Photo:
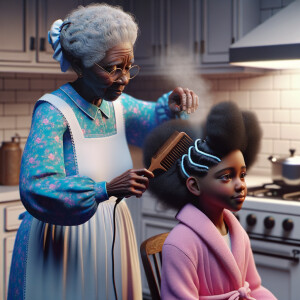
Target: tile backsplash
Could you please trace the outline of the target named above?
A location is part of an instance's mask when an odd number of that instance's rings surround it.
[[[162,94],[171,90],[177,85],[186,86],[198,93],[200,100],[200,106],[199,110],[192,120],[203,119],[211,105],[218,102],[231,100],[236,102],[241,108],[250,110],[255,112],[260,122],[263,132],[262,146],[257,160],[250,173],[263,174],[270,174],[271,167],[268,158],[271,154],[276,155],[288,155],[290,148],[296,148],[296,154],[300,152],[300,72],[281,72],[277,71],[254,75],[237,74],[233,75],[214,75],[198,77],[195,83],[176,82],[160,76],[141,76],[132,81],[125,91],[129,94],[143,100],[155,100]],[[4,73],[0,73],[0,141],[10,141],[11,137],[17,133],[23,137],[27,137],[29,133],[33,108],[36,101],[46,92],[50,92],[66,82],[74,79],[74,75],[59,75]],[[26,139],[22,139],[23,147]]]

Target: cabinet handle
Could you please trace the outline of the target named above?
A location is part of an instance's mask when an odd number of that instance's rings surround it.
[[[40,51],[45,51],[45,38],[40,38]]]
[[[300,251],[296,249],[293,249],[292,252],[293,255],[292,256],[276,254],[274,253],[265,252],[263,251],[253,250],[254,255],[255,254],[267,256],[280,259],[283,259],[295,262],[295,263],[299,263],[299,259],[298,254],[299,256]]]
[[[156,46],[154,45],[152,45],[152,50],[153,56],[156,56]]]
[[[200,52],[202,55],[205,51],[205,41],[203,40],[201,40],[200,45]]]
[[[198,41],[195,41],[194,46],[194,51],[196,55],[198,52]]]
[[[35,37],[30,37],[30,50],[35,50]]]
[[[235,41],[235,38],[233,36],[231,41],[232,45]]]

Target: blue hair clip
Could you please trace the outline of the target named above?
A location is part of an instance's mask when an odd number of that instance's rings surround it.
[[[195,142],[195,148],[197,152],[201,154],[214,159],[218,161],[219,162],[221,162],[221,159],[216,156],[209,154],[198,149],[197,142],[200,141],[201,141],[201,139],[197,139]]]
[[[56,20],[52,25],[50,30],[48,33],[48,41],[52,47],[54,51],[53,58],[60,63],[60,67],[63,72],[65,72],[69,69],[70,65],[70,62],[64,57],[61,46],[60,40],[60,36],[61,30],[65,25],[70,24],[69,22],[64,22],[61,20]]]

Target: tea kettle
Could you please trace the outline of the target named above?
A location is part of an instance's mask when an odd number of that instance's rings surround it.
[[[17,134],[13,136],[11,142],[2,142],[2,146],[0,148],[0,185],[19,185],[19,179],[21,162],[22,150],[20,147],[20,143],[21,137]]]

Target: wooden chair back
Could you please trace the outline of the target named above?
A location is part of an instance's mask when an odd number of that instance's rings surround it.
[[[146,276],[151,295],[152,300],[160,300],[161,274],[160,276],[161,271],[162,257],[162,247],[169,233],[167,232],[151,237],[146,240],[141,244],[140,249],[141,257]]]

